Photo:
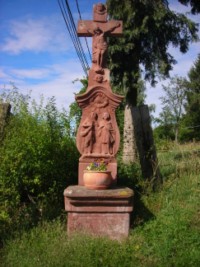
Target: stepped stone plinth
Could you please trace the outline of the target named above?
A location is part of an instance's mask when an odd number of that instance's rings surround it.
[[[76,232],[95,235],[96,236],[106,236],[112,239],[121,240],[128,237],[129,233],[130,223],[130,214],[133,210],[133,191],[126,187],[115,187],[111,189],[105,190],[90,190],[83,186],[70,186],[64,191],[65,203],[65,208],[68,212],[68,216],[67,229],[69,234]]]

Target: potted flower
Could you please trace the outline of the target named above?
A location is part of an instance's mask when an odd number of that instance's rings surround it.
[[[99,161],[95,161],[95,162],[90,163],[84,171],[83,178],[84,186],[90,189],[100,190],[103,189],[107,189],[111,185],[112,181],[111,171],[108,171],[107,168],[107,163],[103,161],[97,162]]]

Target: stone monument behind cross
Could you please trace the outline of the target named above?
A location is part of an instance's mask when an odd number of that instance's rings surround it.
[[[107,21],[107,7],[100,3],[93,6],[93,20],[80,20],[78,23],[78,28],[77,30],[78,36],[85,37],[92,37],[92,65],[89,71],[88,86],[86,93],[80,95],[76,95],[76,100],[82,111],[82,115],[76,138],[77,147],[81,155],[79,162],[79,185],[83,185],[83,172],[90,163],[100,159],[108,163],[108,168],[111,172],[114,184],[116,182],[117,172],[117,164],[115,156],[119,148],[120,140],[120,135],[116,120],[115,111],[121,102],[123,97],[112,92],[109,80],[109,71],[106,67],[106,56],[108,47],[107,36],[113,36],[120,37],[122,34],[122,21],[114,21],[116,20]]]

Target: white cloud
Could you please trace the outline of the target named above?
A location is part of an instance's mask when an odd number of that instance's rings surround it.
[[[1,68],[0,69],[0,77],[1,79],[5,79],[7,80],[11,77],[6,73],[5,69]]]
[[[54,79],[46,81],[47,82],[40,82],[39,84],[35,85],[31,85],[29,86],[32,91],[34,97],[38,98],[37,97],[42,94],[47,98],[54,96],[56,97],[57,106],[60,108],[64,107],[68,109],[69,105],[75,100],[74,94],[79,92],[82,87],[82,85],[78,82],[74,83],[72,82],[78,78],[82,78],[83,77],[81,68],[77,62],[68,62],[67,64],[57,65],[52,65],[51,68],[52,71],[57,74],[54,78]]]
[[[24,18],[20,20],[14,20],[10,22],[9,29],[9,37],[5,38],[2,42],[1,47],[0,45],[0,50],[12,54],[19,54],[25,51],[39,52],[50,51],[65,51],[71,47],[71,42],[68,38],[68,36],[65,31],[62,27],[64,24],[55,16],[46,18],[46,17],[36,19],[28,18]]]
[[[65,63],[59,64],[50,65],[46,66],[46,68],[30,70],[18,69],[11,69],[5,68],[5,71],[2,67],[2,73],[7,73],[6,78],[5,76],[7,82],[3,83],[2,81],[0,84],[0,91],[6,84],[6,88],[10,88],[9,81],[12,81],[14,84],[21,92],[26,94],[30,91],[32,92],[32,96],[37,102],[42,94],[46,99],[55,96],[57,105],[59,109],[63,107],[67,109],[71,103],[75,100],[74,94],[79,92],[82,86],[79,82],[74,83],[72,82],[78,78],[83,78],[83,73],[80,65],[78,61],[75,61],[69,61]],[[39,82],[37,79],[40,75],[40,78],[46,78]],[[34,83],[33,83],[32,79],[36,79]],[[24,78],[28,78],[25,80]],[[31,80],[27,79],[30,78]]]
[[[40,79],[48,77],[48,75],[49,75],[51,71],[49,69],[45,69],[43,68],[41,69],[14,69],[10,72],[14,75],[19,78],[28,79]]]

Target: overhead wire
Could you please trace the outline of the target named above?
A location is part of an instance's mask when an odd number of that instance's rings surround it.
[[[89,47],[86,36],[85,38],[85,41],[89,56],[90,56],[90,60],[92,61],[92,57]],[[82,18],[79,6],[78,1],[79,0],[75,0],[77,8],[77,9],[79,16],[80,20],[82,20]]]
[[[62,15],[66,25],[67,29],[69,33],[74,46],[79,59],[84,72],[85,72],[85,73],[87,77],[87,67],[86,67],[80,52],[79,47],[78,47],[76,38],[72,30],[70,23],[70,19],[68,13],[66,11],[63,1],[58,0],[58,4],[59,4]]]
[[[73,17],[67,0],[65,0],[65,4],[64,5],[64,0],[57,0],[64,20],[68,31],[71,39],[75,48],[77,55],[79,59],[84,72],[86,76],[88,76],[87,71],[89,69],[89,65],[81,43],[77,35],[76,29]]]
[[[65,1],[68,11],[71,21],[72,26],[74,33],[77,38],[77,41],[79,42],[77,42],[80,47],[81,54],[82,54],[86,64],[88,67],[89,69],[89,67],[86,56],[85,55],[85,54],[80,41],[77,35],[76,27],[74,21],[69,5],[68,1],[66,0]]]

